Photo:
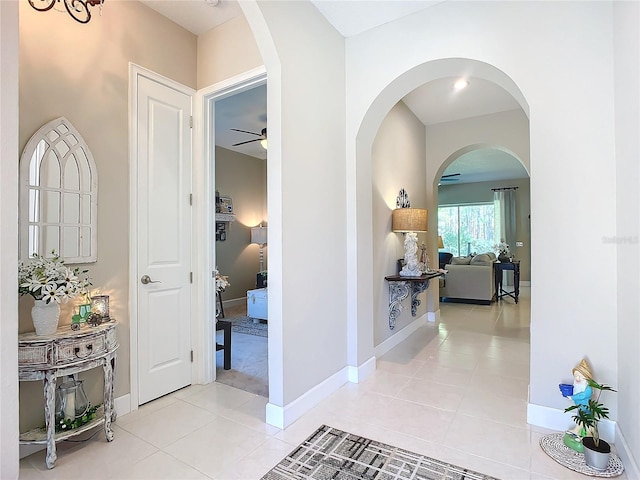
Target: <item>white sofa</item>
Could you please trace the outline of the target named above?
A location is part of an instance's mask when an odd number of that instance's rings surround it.
[[[495,283],[494,264],[496,260],[495,254],[488,253],[470,257],[454,257],[451,264],[445,266],[447,272],[440,284],[439,295],[441,299],[450,300],[462,300],[475,303],[491,304],[495,297]]]

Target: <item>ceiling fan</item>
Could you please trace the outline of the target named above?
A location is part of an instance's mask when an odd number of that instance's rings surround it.
[[[234,144],[231,146],[237,146],[258,141],[260,141],[263,148],[267,149],[267,129],[265,128],[262,129],[260,134],[253,132],[232,128],[231,130],[249,134],[259,137],[254,139]]]
[[[452,178],[455,177],[457,177],[461,175],[460,173],[455,173],[453,174],[444,175],[441,177],[441,181],[446,181],[444,182],[451,181],[457,181],[460,179],[456,178]]]

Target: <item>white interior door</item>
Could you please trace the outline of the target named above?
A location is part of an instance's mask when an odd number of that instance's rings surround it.
[[[191,273],[191,129],[190,124],[192,95],[139,75],[137,95],[137,241],[138,404],[142,404],[190,384],[191,380],[191,336],[190,331]]]

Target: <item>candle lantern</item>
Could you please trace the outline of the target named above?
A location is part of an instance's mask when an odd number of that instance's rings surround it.
[[[56,417],[58,421],[64,419],[72,422],[81,417],[89,410],[89,403],[83,387],[83,381],[72,379],[61,384],[56,391]]]
[[[91,297],[91,312],[96,313],[101,316],[104,321],[109,319],[109,295],[97,295]]]

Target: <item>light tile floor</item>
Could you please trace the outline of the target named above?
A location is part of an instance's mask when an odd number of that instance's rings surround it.
[[[114,442],[107,444],[101,431],[85,443],[61,442],[55,469],[46,470],[43,451],[21,460],[20,479],[58,478],[63,479],[258,479],[323,423],[504,479],[582,479],[586,477],[558,465],[539,448],[539,439],[547,431],[526,424],[526,406],[529,370],[529,288],[523,288],[518,306],[509,300],[489,306],[441,303],[441,324],[422,327],[409,338],[378,360],[376,373],[362,384],[347,384],[284,431],[264,424],[266,398],[218,383],[191,386],[143,406],[135,412],[117,419]]]

